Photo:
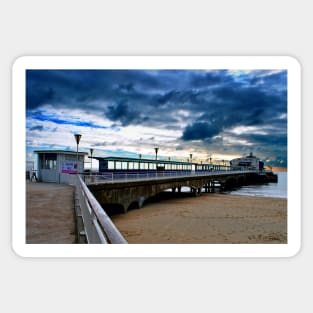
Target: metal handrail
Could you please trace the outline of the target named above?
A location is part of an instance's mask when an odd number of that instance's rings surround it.
[[[77,175],[77,187],[81,190],[83,197],[85,200],[85,206],[83,205],[81,206],[82,214],[84,222],[85,230],[88,243],[100,243],[123,244],[127,244],[127,242],[114,224],[110,218],[103,209],[99,203],[90,191],[83,180],[80,175]],[[98,239],[94,239],[96,233]],[[83,201],[83,199],[80,200]]]
[[[189,177],[210,176],[235,174],[254,173],[259,173],[259,170],[229,170],[225,171],[220,171],[161,171],[149,172],[150,171],[143,172],[111,172],[100,174],[87,175],[83,175],[85,182],[92,183],[102,182],[104,183],[124,181],[133,181],[146,180],[157,179],[183,177]]]

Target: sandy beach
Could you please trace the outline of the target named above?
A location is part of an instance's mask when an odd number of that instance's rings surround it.
[[[287,243],[287,199],[227,195],[221,194],[203,194],[198,197],[189,197],[166,199],[145,204],[141,209],[131,210],[126,214],[111,216],[113,221],[129,243],[163,244],[168,243],[186,243],[190,244],[203,243],[227,244],[232,243]]]

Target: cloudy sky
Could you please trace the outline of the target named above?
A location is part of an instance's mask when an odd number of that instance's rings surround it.
[[[33,149],[68,149],[76,151],[75,133],[81,133],[80,151],[88,151],[92,146],[95,156],[132,156],[137,157],[139,153],[147,158],[154,157],[154,147],[159,147],[159,157],[186,160],[192,152],[193,159],[205,162],[209,158],[225,160],[253,153],[272,166],[287,166],[287,71],[269,70],[139,70],[26,70],[26,137],[27,159],[33,159]]]

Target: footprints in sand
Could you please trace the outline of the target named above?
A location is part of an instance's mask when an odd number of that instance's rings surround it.
[[[266,234],[261,234],[248,236],[248,239],[253,242],[260,243],[279,243],[286,242],[287,244],[287,233],[273,232]]]

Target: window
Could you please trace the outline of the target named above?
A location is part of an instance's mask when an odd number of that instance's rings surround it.
[[[49,153],[51,154],[46,154],[40,155],[40,160],[41,168],[44,169],[56,169],[57,154],[55,153]]]

